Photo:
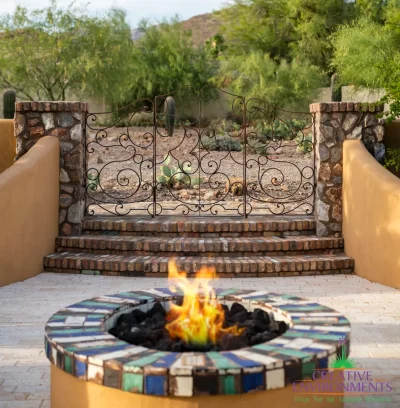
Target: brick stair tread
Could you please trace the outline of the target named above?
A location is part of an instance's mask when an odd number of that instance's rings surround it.
[[[258,256],[229,258],[223,257],[195,257],[191,256],[175,258],[179,266],[188,273],[194,273],[202,266],[215,266],[218,274],[228,274],[249,276],[254,275],[263,276],[315,274],[327,272],[332,273],[351,273],[355,261],[343,254],[336,254],[328,255],[323,255],[273,256]],[[136,256],[104,255],[65,252],[57,253],[44,257],[45,270],[59,272],[66,271],[70,272],[74,270],[85,271],[98,271],[116,275],[121,274],[143,276],[150,276],[160,274],[166,274],[168,269],[168,262],[173,257],[161,256]]]
[[[315,229],[315,223],[312,216],[292,215],[294,216],[255,216],[247,218],[237,217],[177,217],[179,216],[147,218],[149,217],[106,217],[102,216],[86,217],[83,221],[83,231],[107,231],[138,232],[177,233],[181,232],[204,233],[238,232],[291,231],[307,231]]]
[[[265,237],[217,237],[213,238],[183,237],[174,237],[170,238],[162,237],[134,236],[83,235],[66,237],[60,236],[56,238],[56,245],[57,251],[62,252],[68,251],[74,249],[84,252],[88,250],[110,250],[123,252],[128,251],[163,252],[206,252],[217,253],[222,252],[226,253],[233,252],[266,252],[324,250],[343,248],[344,244],[343,238],[307,236],[297,236],[279,237],[275,236]]]

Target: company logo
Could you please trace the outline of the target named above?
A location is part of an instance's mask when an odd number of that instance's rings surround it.
[[[305,403],[316,402],[333,403],[335,399],[341,402],[373,402],[378,403],[391,402],[390,396],[395,392],[392,383],[378,378],[373,378],[372,371],[367,369],[357,368],[357,364],[354,359],[347,357],[347,350],[344,337],[339,341],[342,345],[341,354],[325,369],[315,369],[312,374],[312,378],[294,382],[292,386],[292,390],[296,395],[294,399],[297,403]]]
[[[330,364],[330,368],[337,369],[352,369],[356,367],[356,363],[355,360],[350,358],[346,356],[347,354],[347,348],[345,344],[345,338],[340,338],[339,342],[342,346],[342,351],[340,356],[337,356],[336,360]]]

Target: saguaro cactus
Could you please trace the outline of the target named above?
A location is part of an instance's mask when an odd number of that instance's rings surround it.
[[[334,73],[331,78],[331,101],[334,102],[341,102],[342,100],[342,91],[341,87],[338,87],[337,82],[337,75],[338,74]]]
[[[4,118],[7,119],[13,119],[14,117],[15,111],[16,93],[14,90],[10,89],[11,90],[6,90],[3,94],[3,110]]]
[[[168,133],[169,136],[173,136],[174,131],[175,117],[175,101],[173,97],[172,96],[168,96],[165,101],[164,106],[164,110],[166,125],[166,129]]]

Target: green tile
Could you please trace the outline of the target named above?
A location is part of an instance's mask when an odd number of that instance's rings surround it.
[[[329,340],[338,341],[344,336],[342,335],[336,335],[322,334],[303,332],[304,333],[288,330],[283,336],[283,338],[288,337],[292,338],[296,338],[300,337],[317,339],[322,340]]]
[[[133,361],[125,364],[124,367],[142,367],[153,363],[159,359],[165,356],[167,354],[164,352],[157,352],[150,355],[148,355]]]
[[[73,372],[73,363],[72,358],[66,355],[64,355],[64,371],[70,374],[74,373]]]
[[[263,344],[258,344],[260,345],[253,346],[253,348],[262,350],[269,351],[280,354],[303,359],[308,357],[312,357],[313,355],[314,354],[308,352],[304,352],[297,350],[280,347],[275,347]]]
[[[307,362],[303,362],[302,367],[302,373],[303,379],[308,378],[312,378],[316,367],[315,362],[311,361]]]
[[[217,352],[207,352],[206,354],[212,361],[218,369],[233,369],[238,368],[238,365],[229,359]]]
[[[127,391],[135,393],[143,393],[143,375],[141,374],[123,373],[122,386],[123,391]]]
[[[228,375],[223,377],[224,393],[226,395],[233,395],[237,393],[236,391],[235,393],[235,377],[232,375]]]

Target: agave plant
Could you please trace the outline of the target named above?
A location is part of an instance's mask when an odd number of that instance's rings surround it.
[[[192,185],[190,186],[199,185],[202,183],[202,178],[196,177],[191,177],[190,173],[191,171],[191,167],[189,164],[185,163],[182,167],[178,166],[174,166],[170,164],[171,159],[168,154],[163,161],[163,165],[160,167],[161,171],[161,175],[157,177],[157,182],[164,184],[170,188],[181,188],[185,185]]]

